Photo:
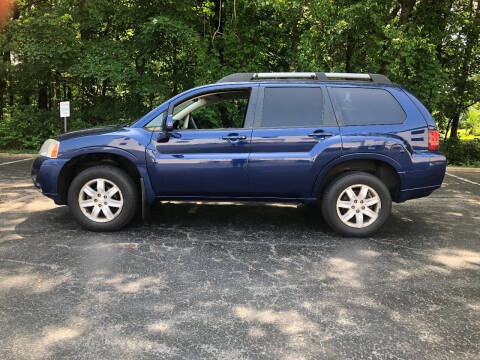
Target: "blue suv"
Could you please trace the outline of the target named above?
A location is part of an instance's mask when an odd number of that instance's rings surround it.
[[[35,185],[58,204],[68,204],[75,219],[86,228],[95,231],[115,231],[129,223],[138,212],[148,213],[149,205],[158,200],[220,200],[319,203],[326,222],[336,231],[347,236],[369,236],[380,228],[390,214],[392,200],[398,202],[426,196],[442,185],[446,167],[446,158],[438,152],[439,135],[435,122],[426,108],[403,87],[391,84],[390,79],[378,74],[324,73],[240,73],[226,76],[214,84],[197,87],[177,95],[159,106],[130,126],[111,126],[71,132],[46,141],[33,165],[32,178]]]

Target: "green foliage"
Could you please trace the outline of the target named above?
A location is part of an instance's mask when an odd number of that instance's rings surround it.
[[[76,32],[71,15],[65,14],[58,16],[55,14],[45,13],[40,16],[22,18],[10,25],[9,31],[12,35],[11,44],[11,48],[16,59],[24,67],[35,71],[35,79],[46,80],[40,76],[47,74],[52,70],[59,72],[66,71],[73,61],[79,54],[79,43],[76,37]]]
[[[59,133],[63,125],[59,117],[54,117],[50,111],[46,110],[33,110],[28,107],[14,109],[9,117],[0,122],[0,148],[5,149],[38,149],[46,138]]]
[[[248,101],[247,99],[230,99],[205,106],[193,111],[192,115],[197,126],[200,129],[229,128],[237,128],[242,127],[245,117],[247,109]]]
[[[457,138],[451,138],[446,141],[440,143],[440,150],[445,154],[447,158],[447,162],[449,165],[472,166],[480,166],[480,139],[466,140],[461,140]]]
[[[476,104],[476,105],[471,107],[463,116],[461,120],[461,127],[466,130],[467,134],[475,136],[480,136],[480,104]]]
[[[443,130],[451,129],[451,136],[455,137],[459,124],[477,133],[475,115],[463,115],[472,104],[480,101],[480,2],[467,0],[382,0],[313,0],[309,1],[289,0],[184,0],[19,0],[0,36],[0,147],[11,146],[35,148],[38,144],[37,137],[54,135],[62,131],[58,110],[59,101],[70,100],[73,106],[70,129],[106,124],[130,122],[174,95],[193,86],[213,82],[228,73],[246,71],[322,71],[383,73],[412,91],[430,110]]]

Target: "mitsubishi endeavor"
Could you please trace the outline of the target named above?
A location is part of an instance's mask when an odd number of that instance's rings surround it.
[[[68,204],[75,219],[86,228],[95,231],[114,231],[126,226],[140,210],[145,213],[152,202],[171,199],[212,201],[227,200],[245,201],[319,203],[325,220],[336,231],[347,236],[369,236],[379,229],[389,216],[392,203],[426,196],[442,185],[446,167],[446,158],[438,152],[439,134],[434,120],[422,103],[403,87],[392,84],[387,77],[377,74],[327,73],[239,73],[226,76],[214,84],[202,86],[186,91],[170,99],[129,126],[111,126],[70,132],[45,141],[32,168],[32,178],[36,187],[58,204]]]

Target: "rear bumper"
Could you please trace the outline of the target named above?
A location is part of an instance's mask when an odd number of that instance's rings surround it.
[[[40,189],[44,195],[53,199],[55,203],[59,204],[58,189],[58,180],[59,174],[64,165],[69,159],[53,159],[46,157],[38,156],[35,160],[32,166],[31,171],[31,175],[34,186]]]
[[[436,189],[440,188],[444,178],[446,169],[446,158],[443,154],[436,152],[428,152],[426,153],[414,154],[412,157],[412,168],[402,174],[402,190],[401,188],[398,201],[401,202],[411,199],[428,196],[430,194]]]

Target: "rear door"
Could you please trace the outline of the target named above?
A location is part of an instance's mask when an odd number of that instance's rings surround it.
[[[328,95],[321,85],[303,84],[269,85],[259,87],[259,98],[257,105],[249,159],[249,181],[251,194],[260,197],[303,198],[311,197],[314,181],[321,168],[334,159],[341,155],[341,140],[339,130]]]

